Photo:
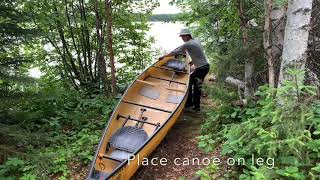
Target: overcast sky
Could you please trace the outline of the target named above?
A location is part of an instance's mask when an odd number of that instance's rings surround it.
[[[176,6],[172,5],[171,5],[168,3],[172,0],[159,0],[160,6],[155,9],[154,9],[153,13],[156,14],[175,14],[180,12],[180,11]]]

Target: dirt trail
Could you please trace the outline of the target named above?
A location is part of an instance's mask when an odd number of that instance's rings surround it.
[[[198,142],[196,137],[200,135],[200,131],[201,125],[205,120],[205,116],[204,112],[183,112],[176,123],[165,138],[151,155],[148,159],[155,158],[166,158],[168,162],[166,166],[160,166],[162,165],[155,166],[151,165],[145,166],[141,166],[135,175],[132,179],[137,180],[173,180],[177,179],[184,177],[187,179],[192,179],[195,175],[196,172],[204,167],[201,162],[202,159],[212,157],[212,155],[206,154],[198,148]],[[203,98],[202,103],[205,108],[207,108],[213,104],[207,101],[211,101]],[[200,158],[200,165],[196,164],[192,166],[192,158]],[[176,165],[177,164],[181,164],[185,160],[182,158],[188,158],[190,165]],[[174,162],[176,158],[176,164]]]

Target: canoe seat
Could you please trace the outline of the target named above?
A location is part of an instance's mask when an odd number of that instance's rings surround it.
[[[126,160],[132,155],[133,155],[132,153],[125,151],[119,150],[115,150],[111,153],[110,158],[116,159],[120,161],[122,161]]]
[[[116,131],[111,138],[109,142],[110,146],[119,150],[126,151],[132,153],[136,152],[146,141],[149,138],[146,132],[142,129],[138,127],[132,126],[124,126]]]
[[[171,59],[173,60],[169,60],[166,64],[166,66],[175,70],[181,71],[185,70],[185,63],[182,61],[178,59]]]
[[[100,180],[101,179],[106,180],[104,179],[108,179],[109,174],[107,173],[95,170],[94,172],[93,170],[92,176],[86,180],[95,180],[99,179]]]
[[[166,102],[176,104],[178,104],[183,100],[184,96],[180,95],[169,95],[166,100]]]
[[[151,88],[148,84],[148,86],[144,86],[140,89],[139,94],[140,92],[140,95],[156,100],[160,97],[160,92],[156,90],[152,87]]]

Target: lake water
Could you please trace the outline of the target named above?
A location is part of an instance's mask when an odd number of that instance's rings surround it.
[[[151,28],[149,32],[147,34],[148,36],[152,36],[155,38],[155,42],[153,48],[158,48],[167,53],[171,51],[177,47],[183,44],[183,43],[182,39],[178,35],[182,27],[183,28],[184,27],[182,23],[176,22],[177,23],[168,22],[170,23],[164,22],[151,22]]]

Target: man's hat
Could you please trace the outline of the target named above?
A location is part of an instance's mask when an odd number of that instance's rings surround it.
[[[190,33],[189,29],[184,28],[186,29],[181,29],[180,34],[179,32],[179,36],[186,35],[191,35],[191,31]]]

